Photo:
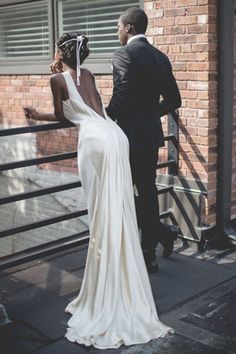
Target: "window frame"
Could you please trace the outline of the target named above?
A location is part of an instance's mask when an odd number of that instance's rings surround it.
[[[48,59],[25,58],[10,59],[0,58],[0,75],[41,75],[50,74],[49,65],[53,61],[54,49],[54,45],[55,41],[58,36],[59,29],[57,15],[57,0],[46,0],[48,8],[49,34],[50,58]],[[112,74],[112,69],[111,65],[112,61],[112,54],[100,54],[99,57],[93,56],[92,58],[88,58],[84,66],[90,70],[95,74]],[[23,4],[37,2],[37,0],[0,0],[0,11],[1,7],[18,5]],[[143,9],[144,0],[139,0],[139,6]]]
[[[52,0],[46,0],[48,9],[49,38],[49,50],[50,54],[48,59],[38,59],[34,57],[28,58],[18,58],[14,59],[6,58],[0,58],[0,75],[28,74],[49,74],[49,65],[52,60],[53,56],[54,30],[53,15]],[[34,0],[13,0],[7,1],[3,0],[5,1],[0,1],[0,11],[2,6],[6,7],[4,6],[24,5],[28,3],[33,3],[38,1]]]

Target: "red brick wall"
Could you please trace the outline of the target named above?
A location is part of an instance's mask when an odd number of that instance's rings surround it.
[[[47,110],[51,109],[50,91],[48,79],[48,76],[32,75],[11,75],[7,76],[0,76],[0,111],[1,123],[4,123],[14,125],[20,125],[28,123],[24,117],[22,106],[33,106],[37,107],[41,110]]]
[[[217,0],[165,0],[157,1],[144,1],[144,7],[149,17],[148,38],[152,44],[156,46],[168,55],[172,63],[174,72],[180,88],[183,101],[179,121],[180,125],[179,136],[180,157],[179,168],[179,177],[207,182],[209,196],[202,214],[206,223],[214,223],[215,219],[216,187],[216,156],[217,98]],[[32,105],[41,110],[48,111],[51,107],[51,102],[48,84],[48,76],[6,76],[0,83],[1,98],[0,102],[3,121],[8,120],[13,124],[25,124],[21,107],[26,104]],[[42,133],[38,134],[38,150],[40,154],[75,150],[77,138],[75,130],[70,129],[65,131]],[[112,91],[112,77],[109,75],[97,76],[98,87],[106,106]],[[64,161],[60,163],[60,167],[56,163],[56,169],[76,171],[75,162]],[[161,159],[166,158],[166,152],[164,148],[161,152]]]
[[[208,182],[208,202],[203,213],[206,223],[211,223],[215,221],[216,185],[216,140],[217,114],[217,25],[217,0],[163,0],[161,1],[145,1],[145,9],[150,20],[149,24],[148,35],[150,41],[169,56],[181,91],[182,99],[182,107],[179,121],[180,125],[179,138],[180,156],[179,175],[189,179],[204,181]]]

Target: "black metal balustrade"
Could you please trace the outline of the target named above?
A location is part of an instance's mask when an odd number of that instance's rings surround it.
[[[168,115],[168,121],[167,130],[168,132],[164,139],[168,144],[167,146],[168,154],[168,160],[165,162],[158,163],[157,168],[158,169],[168,167],[168,175],[172,175],[174,176],[178,174],[178,162],[179,158],[178,143],[178,134],[179,130],[178,123],[178,115],[176,112],[172,112],[172,113]],[[169,185],[158,189],[158,195],[164,194],[165,193],[169,193],[173,192],[174,188],[174,186],[173,185]],[[173,215],[173,213],[171,209],[165,211],[160,214],[160,218],[163,219],[174,216]]]
[[[46,255],[50,254],[76,246],[88,243],[89,239],[89,229],[88,230],[53,241],[18,252],[0,258],[0,270],[1,270],[39,258]],[[168,116],[168,135],[165,136],[165,139],[168,143],[168,161],[159,163],[157,168],[161,168],[168,167],[168,174],[177,174],[178,162],[178,150],[177,146],[178,136],[178,122],[177,115],[174,113]],[[67,220],[79,217],[87,214],[87,210],[82,210],[71,212],[58,216],[40,220],[27,224],[19,225],[0,231],[0,239],[8,236],[35,229]],[[54,187],[42,188],[34,191],[16,194],[0,198],[0,205],[15,202],[75,188],[81,187],[80,181],[53,186]],[[55,154],[48,156],[7,163],[0,165],[0,171],[4,171],[51,162],[75,158],[77,157],[77,151]],[[53,130],[74,127],[71,123],[53,123],[6,129],[0,130],[0,137]],[[158,194],[170,192],[174,189],[172,185],[158,190]],[[170,209],[160,214],[161,218],[167,218],[173,213]]]

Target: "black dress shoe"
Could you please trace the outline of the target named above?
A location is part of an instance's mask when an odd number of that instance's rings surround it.
[[[162,255],[165,258],[169,258],[173,251],[174,245],[174,239],[170,237],[169,236],[167,240],[166,241],[164,246],[163,244],[164,249]]]
[[[157,260],[154,260],[150,262],[148,260],[147,262],[145,261],[146,266],[148,273],[155,273],[159,271],[159,267],[157,262],[155,261]]]
[[[156,256],[152,254],[148,253],[144,253],[144,258],[146,266],[148,273],[156,273],[159,269],[159,268],[158,264],[156,260]]]
[[[169,258],[173,251],[174,243],[174,242],[177,238],[179,231],[180,230],[178,226],[174,225],[165,225],[163,238],[161,241],[162,244],[164,248],[163,253],[164,254],[162,254],[164,258]]]

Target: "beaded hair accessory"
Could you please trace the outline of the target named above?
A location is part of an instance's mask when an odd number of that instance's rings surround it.
[[[80,85],[80,78],[81,74],[80,63],[80,52],[83,42],[84,37],[81,35],[74,38],[72,38],[64,42],[57,47],[60,48],[66,44],[67,43],[74,41],[76,41],[76,62],[77,80],[77,85]]]

